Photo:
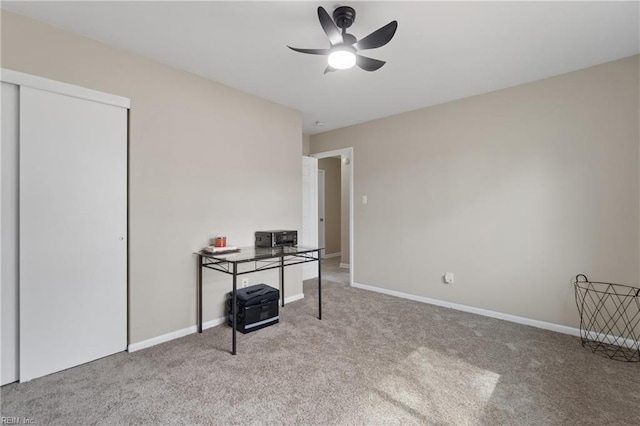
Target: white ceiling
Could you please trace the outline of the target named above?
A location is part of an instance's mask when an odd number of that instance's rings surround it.
[[[525,83],[640,53],[639,2],[346,2],[357,10],[356,20],[350,31],[359,39],[394,19],[400,23],[395,37],[387,46],[366,52],[367,56],[388,61],[381,70],[369,73],[356,68],[323,75],[327,57],[295,53],[286,47],[325,48],[328,42],[317,19],[316,9],[320,4],[331,14],[337,3],[316,2],[2,2],[2,7],[216,81],[302,111],[305,132],[311,134]],[[324,127],[315,126],[316,121],[326,122]]]

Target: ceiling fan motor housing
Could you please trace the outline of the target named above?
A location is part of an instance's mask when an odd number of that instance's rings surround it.
[[[354,9],[348,6],[340,6],[334,10],[333,15],[333,19],[337,27],[344,29],[349,28],[353,23],[355,19],[356,14]]]

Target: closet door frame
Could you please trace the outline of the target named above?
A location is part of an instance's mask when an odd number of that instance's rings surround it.
[[[19,198],[18,194],[19,180],[19,95],[19,86],[1,81],[0,92],[2,99],[2,145],[0,149],[0,168],[2,175],[0,188],[1,200],[0,217],[1,221],[0,270],[0,280],[2,284],[0,290],[1,322],[0,343],[1,355],[0,386],[19,380],[19,311],[18,286],[19,254],[18,237],[19,221],[18,214]]]
[[[42,90],[92,101],[114,106],[130,109],[130,99],[123,97],[94,90],[75,85],[57,81],[0,67],[0,80],[4,82],[26,87]]]

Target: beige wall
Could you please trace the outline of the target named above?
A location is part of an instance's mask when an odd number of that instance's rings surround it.
[[[592,279],[638,285],[639,237],[639,56],[635,56],[544,80],[312,136],[312,153],[354,146],[355,246],[354,250],[355,282],[575,327],[578,319],[571,282],[577,273],[584,273]],[[442,274],[455,272],[455,285],[443,285]],[[368,205],[361,204],[361,195],[368,195]]]
[[[9,12],[2,11],[1,66],[7,68],[131,98],[130,125],[130,169],[129,192],[130,226],[129,341],[134,343],[194,325],[196,321],[196,260],[193,252],[208,244],[209,239],[217,235],[226,235],[231,245],[253,245],[253,231],[272,228],[301,229],[301,114],[296,111],[204,79]],[[230,287],[229,276],[205,270],[204,321],[223,316],[223,302]],[[287,270],[287,297],[302,293],[300,267],[292,267]],[[251,282],[264,281],[277,286],[276,272],[262,277],[250,275]]]
[[[325,170],[325,255],[340,253],[341,249],[341,162],[339,158],[324,158],[318,160],[318,170]]]
[[[310,135],[302,133],[302,155],[308,156],[310,153]]]

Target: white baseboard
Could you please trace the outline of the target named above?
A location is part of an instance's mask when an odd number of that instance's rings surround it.
[[[292,302],[303,299],[304,298],[304,294],[302,293],[296,295],[288,297],[285,298],[285,305],[291,302]]]
[[[632,350],[636,351],[640,350],[640,342],[636,340],[629,338],[624,338],[612,335],[602,333],[598,333],[593,331],[586,331],[584,337],[585,339],[594,341],[595,342],[604,342],[612,345],[625,347]]]
[[[350,264],[342,263],[340,263],[339,267],[342,268],[346,269],[350,269]]]
[[[332,253],[326,254],[323,256],[321,257],[324,259],[331,259],[333,257],[338,257],[342,256],[342,253],[340,252],[336,253]]]
[[[139,342],[128,345],[128,352],[133,352],[163,343],[192,334],[197,332],[197,326],[196,325],[172,332],[149,339]],[[211,320],[203,323],[203,330],[225,323],[226,317]]]
[[[323,259],[333,258],[341,256],[343,254],[340,252],[336,252],[338,253],[325,254],[323,257]]]
[[[195,325],[149,339],[128,345],[127,351],[131,353],[163,343],[195,333],[197,332],[197,325]],[[226,315],[225,317],[217,318],[203,323],[203,330],[223,324],[226,322]],[[298,294],[285,298],[285,305],[287,304],[304,298],[304,293]]]
[[[557,332],[574,336],[580,336],[580,329],[548,322],[532,319],[466,305],[464,305],[415,295],[353,282],[353,287],[420,302],[448,308],[512,322]]]

